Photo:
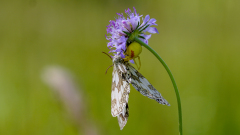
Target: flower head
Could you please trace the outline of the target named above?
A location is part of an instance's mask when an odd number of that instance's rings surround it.
[[[156,19],[152,18],[151,20],[149,15],[146,15],[144,19],[141,15],[137,14],[136,10],[133,6],[134,12],[133,11],[132,13],[130,9],[125,10],[126,15],[127,13],[127,18],[124,17],[122,13],[117,13],[118,16],[115,21],[109,20],[110,24],[107,27],[107,33],[111,35],[109,36],[105,35],[107,40],[109,40],[107,47],[111,50],[110,51],[109,53],[113,53],[115,55],[121,55],[122,58],[126,57],[125,56],[124,51],[125,53],[127,48],[134,40],[135,35],[145,43],[148,44],[148,40],[151,36],[151,34],[147,36],[146,32],[153,33],[158,33],[157,29],[155,27],[151,27],[149,26],[156,25]],[[141,19],[139,18],[142,18],[142,22],[140,21]]]

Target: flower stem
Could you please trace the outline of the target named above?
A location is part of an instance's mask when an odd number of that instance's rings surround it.
[[[136,42],[137,42],[146,48],[152,53],[154,54],[156,58],[160,61],[168,73],[172,82],[176,95],[178,106],[179,124],[179,134],[182,135],[182,114],[181,103],[180,96],[176,83],[172,74],[170,70],[167,65],[159,55],[149,46],[139,39],[139,38],[136,37],[134,38]]]

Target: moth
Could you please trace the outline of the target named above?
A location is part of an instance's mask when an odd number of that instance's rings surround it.
[[[164,105],[171,106],[170,105],[155,88],[151,85],[147,79],[132,66],[126,61],[123,60],[120,55],[115,55],[112,60],[113,60],[113,66],[114,66],[112,74],[112,78],[111,97],[111,113],[113,117],[117,117],[121,131],[126,124],[129,116],[129,107],[128,102],[130,90],[130,83],[131,83],[133,87],[143,95],[148,97],[148,98],[156,100],[159,103]]]

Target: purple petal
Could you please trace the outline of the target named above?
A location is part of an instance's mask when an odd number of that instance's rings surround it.
[[[142,35],[147,41],[151,36],[151,34],[149,35],[144,35],[146,34]]]
[[[137,26],[140,19],[138,17],[134,17],[134,18],[129,19],[129,23],[130,22],[132,26],[132,30],[135,30]]]
[[[131,31],[131,27],[128,23],[128,21],[124,20],[122,22],[125,28],[130,32]]]
[[[154,22],[156,22],[156,19],[153,18],[149,20],[148,24],[153,25],[158,25]]]
[[[113,47],[111,42],[110,42],[106,45],[109,47]]]
[[[121,36],[119,40],[118,41],[118,42],[123,43],[124,42],[125,43],[127,39],[125,36]]]
[[[109,33],[113,30],[111,28],[107,28],[107,33]]]
[[[125,58],[125,56],[122,51],[120,54],[122,58]]]
[[[106,39],[109,40],[106,34],[105,35]]]
[[[159,35],[158,30],[154,27],[148,27],[148,28],[143,31],[145,31],[151,33],[158,33]]]
[[[116,47],[115,52],[120,52],[122,49],[121,48],[117,48]]]
[[[148,15],[146,15],[144,21],[143,19],[143,24],[145,24],[150,18],[150,16]]]
[[[143,41],[148,45],[148,40]]]
[[[133,59],[132,59],[129,61],[133,64],[135,64]]]
[[[125,10],[125,14],[126,13],[130,14],[131,12],[132,11],[128,8],[129,9]]]
[[[116,13],[121,19],[123,16],[123,14],[117,13]]]
[[[133,7],[135,14],[136,15],[138,15],[136,11],[135,7]]]
[[[125,51],[126,49],[126,42],[124,42],[120,45],[121,47],[121,49]]]

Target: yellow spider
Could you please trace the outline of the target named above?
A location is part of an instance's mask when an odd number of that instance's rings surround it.
[[[133,59],[133,60],[136,65],[138,69],[139,70],[141,66],[140,58],[139,55],[142,51],[142,47],[139,43],[135,42],[132,43],[128,46],[126,51],[125,54],[126,55],[127,55],[124,59],[123,57],[124,61],[128,61],[132,59]],[[137,62],[136,64],[135,58],[138,58],[139,62],[139,69],[137,64]]]

